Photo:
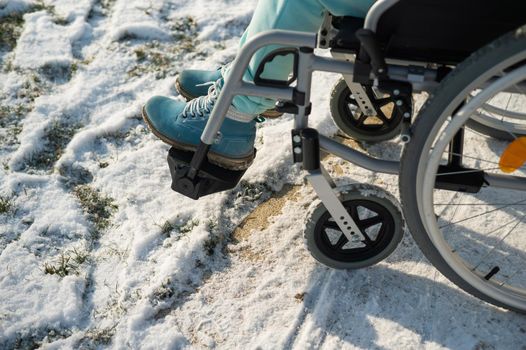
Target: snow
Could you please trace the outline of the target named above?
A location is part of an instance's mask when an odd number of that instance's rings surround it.
[[[145,349],[216,348],[431,349],[521,349],[526,343],[526,322],[523,316],[495,308],[460,291],[427,262],[408,233],[393,255],[376,266],[356,271],[334,271],[315,263],[303,245],[304,218],[316,203],[311,188],[302,186],[267,223],[236,242],[231,233],[257,207],[287,186],[304,184],[300,167],[291,165],[289,140],[292,115],[258,125],[257,158],[238,188],[194,201],[172,192],[166,158],[168,147],[150,133],[140,118],[141,105],[152,95],[173,95],[175,74],[185,68],[214,68],[233,59],[238,42],[255,6],[256,0],[139,1],[45,0],[45,5],[54,6],[54,15],[46,9],[25,14],[23,31],[13,52],[0,52],[1,63],[11,62],[15,69],[0,71],[1,105],[30,107],[21,119],[16,140],[0,148],[0,196],[12,199],[13,211],[0,217],[0,348],[41,346],[48,349],[91,348],[137,348]],[[327,88],[339,78],[334,74],[317,74],[314,80],[312,125],[328,136],[337,132],[329,113]],[[346,173],[339,183],[373,183],[397,195],[397,177],[368,172],[332,158],[327,163],[339,165]],[[76,194],[84,185],[116,205],[106,226],[100,229]],[[195,31],[189,30],[192,48],[172,53],[174,23],[187,21],[190,15],[198,25]],[[45,273],[45,265],[58,266],[61,257],[79,258],[79,253],[87,258],[73,265],[66,276]],[[27,10],[35,2],[18,0],[0,1],[0,16]],[[150,53],[160,50],[174,59],[166,65],[138,61],[138,49]],[[400,145],[392,142],[369,149],[375,156],[397,159]],[[32,74],[40,77],[37,97],[27,98],[25,82]],[[49,163],[38,157],[56,146],[58,156]],[[58,147],[47,138],[51,131],[61,135]],[[2,128],[2,139],[10,135],[13,124]]]
[[[1,1],[0,2],[0,17],[11,14],[11,13],[22,12],[26,10],[28,8],[36,2],[32,0],[3,0]]]
[[[15,54],[15,65],[21,68],[38,68],[46,66],[67,66],[71,64],[73,60],[72,49],[72,42],[76,41],[84,33],[86,24],[80,17],[65,28],[54,23],[52,17],[45,11],[39,11],[24,16],[25,22],[25,28],[18,42]]]

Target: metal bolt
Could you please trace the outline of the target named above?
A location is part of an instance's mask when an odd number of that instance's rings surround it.
[[[393,94],[397,96],[398,95],[400,94],[400,91],[397,89],[396,88],[393,92]]]
[[[301,137],[299,135],[295,135],[293,138],[294,143],[300,143],[301,141]]]
[[[404,114],[404,118],[410,118],[411,116],[409,112],[405,112]]]
[[[397,100],[396,103],[397,106],[402,106],[403,105],[403,101],[401,100]]]
[[[294,149],[294,153],[299,154],[303,153],[302,152],[302,149],[299,147],[295,147]]]
[[[384,71],[384,69],[383,68],[379,68],[378,71],[378,73],[383,73]]]

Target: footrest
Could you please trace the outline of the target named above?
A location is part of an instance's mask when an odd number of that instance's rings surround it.
[[[172,180],[171,189],[193,199],[198,199],[204,196],[234,188],[247,170],[229,170],[212,164],[205,160],[194,179],[190,179],[187,175],[190,168],[190,163],[195,152],[182,151],[171,147],[167,158]]]

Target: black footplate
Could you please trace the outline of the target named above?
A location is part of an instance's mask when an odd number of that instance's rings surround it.
[[[205,159],[196,175],[193,179],[189,177],[190,163],[195,152],[189,152],[171,148],[167,158],[172,179],[172,183],[171,188],[175,191],[195,200],[204,196],[234,188],[238,183],[247,170],[229,170],[210,163]]]

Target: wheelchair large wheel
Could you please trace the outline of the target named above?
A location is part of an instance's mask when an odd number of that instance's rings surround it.
[[[370,116],[366,115],[360,108],[355,98],[348,87],[345,80],[341,78],[334,87],[331,93],[330,102],[330,107],[332,118],[340,130],[348,136],[358,141],[374,142],[379,142],[392,139],[399,135],[401,130],[401,124],[403,117],[394,104],[393,100],[388,96],[377,97],[374,91],[371,87],[364,87],[365,90],[376,110],[378,114]]]
[[[421,111],[414,125],[412,140],[404,149],[401,161],[400,190],[406,221],[415,240],[431,263],[451,281],[467,292],[492,304],[520,312],[526,312],[526,271],[524,267],[526,260],[526,169],[517,164],[513,175],[506,174],[503,170],[510,171],[511,164],[506,159],[512,146],[509,141],[495,140],[466,127],[472,117],[486,112],[496,96],[509,93],[526,95],[526,26],[501,38],[475,53],[452,72],[442,83]],[[511,109],[506,103],[498,106],[507,117],[526,113],[526,103],[514,105]],[[514,140],[518,137],[512,129],[506,128]],[[513,155],[515,159],[526,156],[524,151]]]
[[[304,235],[308,251],[316,260],[329,267],[339,269],[354,269],[363,268],[378,263],[390,255],[395,249],[403,237],[404,227],[402,215],[398,207],[396,199],[380,188],[371,185],[361,184],[355,184],[339,189],[341,201],[366,238],[364,241],[358,240],[352,242],[347,239],[323,204],[319,203],[308,219]]]

